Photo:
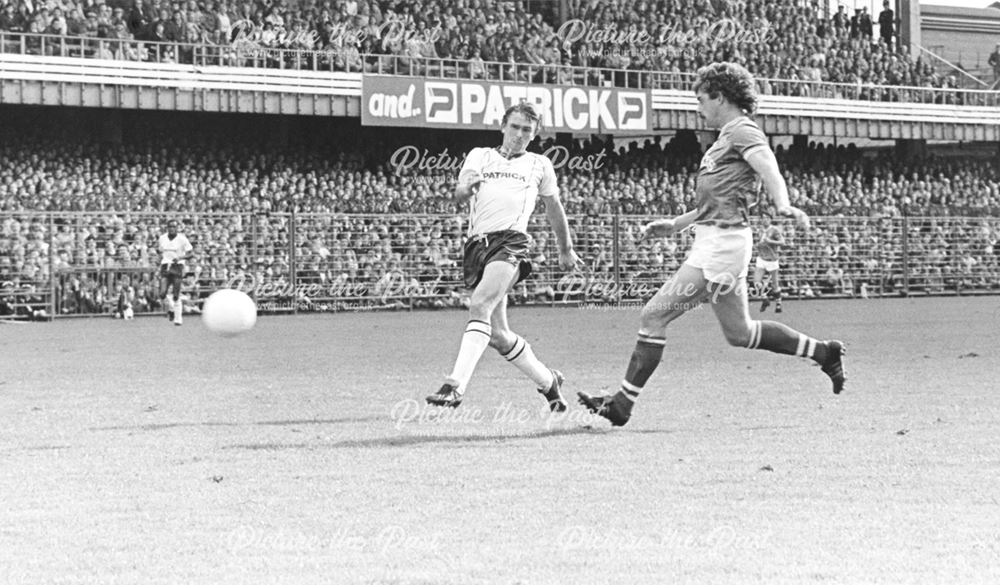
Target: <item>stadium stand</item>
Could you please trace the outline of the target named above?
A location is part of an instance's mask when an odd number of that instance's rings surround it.
[[[763,79],[761,91],[780,95],[836,97],[846,91],[820,82],[832,82],[864,87],[887,87],[878,98],[917,100],[927,99],[897,86],[954,88],[958,83],[954,76],[938,74],[929,63],[862,27],[835,15],[831,18],[816,0],[804,5],[773,0],[695,2],[691,0],[663,0],[622,3],[602,1],[576,4],[569,20],[560,23],[552,13],[527,12],[521,2],[488,1],[469,3],[331,0],[273,4],[261,2],[168,4],[159,2],[104,3],[64,10],[55,5],[7,2],[0,14],[0,32],[4,51],[127,60],[255,66],[438,75],[455,68],[466,77],[559,83],[671,85],[669,76],[646,81],[637,71],[648,70],[681,76],[712,60],[736,60]],[[379,60],[378,55],[395,55],[394,60]],[[586,67],[584,75],[568,66]]]
[[[197,249],[187,283],[190,289],[207,291],[236,280],[273,283],[285,302],[307,303],[299,308],[333,310],[347,305],[335,295],[301,295],[287,287],[314,283],[321,290],[354,288],[377,306],[443,306],[461,303],[459,265],[463,220],[449,200],[455,173],[397,173],[389,162],[399,145],[397,132],[371,130],[364,152],[329,143],[280,146],[219,138],[217,128],[168,135],[167,139],[105,143],[61,137],[51,129],[21,127],[17,141],[5,140],[0,148],[0,280],[23,309],[45,303],[44,283],[55,277],[59,313],[111,312],[126,289],[138,309],[156,309],[155,242],[167,214],[176,214]],[[795,203],[821,219],[813,232],[797,234],[796,256],[787,273],[792,292],[800,296],[886,294],[909,286],[915,292],[937,293],[997,288],[1000,269],[995,245],[999,234],[1000,178],[994,161],[966,156],[905,161],[851,147],[810,146],[778,152]],[[679,134],[669,142],[651,140],[619,147],[591,139],[569,144],[572,156],[602,155],[603,166],[590,174],[559,172],[561,189],[581,253],[597,278],[611,278],[617,228],[620,280],[648,287],[683,260],[684,242],[638,243],[639,226],[651,215],[679,214],[693,206],[694,178],[700,151],[691,135]],[[519,301],[572,300],[580,295],[561,289],[550,235],[541,218],[535,227],[536,275],[515,292]],[[910,281],[903,283],[903,225],[909,226]],[[596,289],[584,296],[604,298],[608,292]],[[643,291],[632,288],[624,296],[641,296]]]
[[[168,133],[156,141],[104,140],[59,137],[51,128],[17,127],[0,144],[0,286],[0,312],[27,311],[55,294],[58,313],[107,311],[126,293],[139,308],[156,309],[153,243],[166,213],[176,214],[198,247],[188,286],[205,290],[239,278],[280,284],[311,283],[326,288],[355,286],[392,307],[394,290],[407,287],[409,300],[437,306],[457,303],[462,222],[449,200],[455,173],[398,172],[389,162],[401,142],[398,131],[366,130],[363,144],[255,142],[207,133]],[[560,23],[551,2],[522,3],[485,0],[424,2],[347,0],[167,4],[160,0],[79,4],[7,2],[0,9],[0,52],[142,61],[441,75],[551,83],[683,87],[691,72],[709,60],[735,60],[759,75],[763,94],[960,103],[962,93],[922,93],[914,88],[953,88],[956,84],[876,30],[865,11],[830,16],[817,0],[789,4],[774,0],[663,0],[570,2],[569,20]],[[894,154],[845,146],[801,145],[777,151],[795,205],[824,220],[801,238],[790,287],[801,296],[908,290],[934,292],[996,288],[1000,177],[994,160],[980,157],[897,158]],[[645,216],[680,213],[693,206],[694,178],[701,149],[690,132],[674,138],[621,146],[595,140],[559,143],[574,157],[601,156],[602,166],[589,173],[559,172],[566,208],[592,272],[626,282],[655,282],[663,270],[678,266],[685,246],[676,242],[638,243],[636,236]],[[571,298],[571,293],[557,290],[551,239],[540,227],[536,232],[536,275],[516,292],[520,300]],[[578,22],[604,35],[603,40],[566,38]],[[453,154],[484,142],[473,135],[447,144]],[[718,34],[720,21],[732,24],[733,38]],[[439,138],[425,144],[429,150],[443,147]]]
[[[582,65],[663,71],[690,72],[712,61],[734,61],[742,64],[758,76],[773,79],[844,82],[883,85],[950,87],[956,82],[953,78],[937,75],[932,67],[918,58],[912,60],[904,48],[897,50],[878,35],[873,36],[870,14],[867,27],[863,24],[867,9],[859,10],[854,20],[841,12],[830,17],[823,2],[792,3],[773,0],[698,2],[687,0],[655,0],[632,3],[594,2],[577,8],[575,17],[594,28],[645,34],[650,41],[645,43],[630,42],[625,54],[604,55],[614,47],[604,43],[587,43],[582,40],[575,45],[576,62]],[[798,85],[797,95],[808,95],[809,85]]]
[[[352,148],[293,146],[283,148],[237,145],[216,139],[196,140],[173,139],[111,145],[72,143],[49,138],[27,137],[0,145],[0,210],[232,212],[236,211],[287,212],[294,205],[302,213],[446,213],[452,211],[449,199],[455,180],[454,172],[398,174],[389,162],[399,145],[391,143],[387,140],[361,153]],[[1000,209],[1000,173],[992,159],[933,157],[900,161],[892,153],[866,154],[852,145],[833,148],[815,144],[803,149],[778,149],[778,158],[786,170],[794,204],[818,215],[899,215],[904,204],[911,215],[996,214]],[[613,145],[578,140],[567,152],[579,158],[602,151],[602,167],[589,174],[563,173],[561,178],[567,212],[593,215],[617,211],[624,214],[679,214],[694,205],[694,178],[701,153],[696,143],[658,145],[649,140],[614,149]],[[553,143],[549,139],[537,147],[542,152]]]

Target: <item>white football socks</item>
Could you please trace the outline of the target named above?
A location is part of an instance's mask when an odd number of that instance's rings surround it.
[[[463,393],[483,353],[488,346],[491,336],[491,327],[489,323],[477,320],[470,320],[463,335],[459,351],[452,374],[447,378],[458,385],[458,392]]]
[[[538,387],[546,390],[552,385],[553,377],[552,371],[539,361],[533,352],[531,346],[521,336],[516,336],[515,342],[513,346],[508,352],[501,354],[506,360],[514,365],[522,372],[538,385]]]

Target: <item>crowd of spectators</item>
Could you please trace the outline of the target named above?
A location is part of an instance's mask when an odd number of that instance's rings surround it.
[[[153,246],[163,211],[183,214],[186,230],[199,243],[188,285],[210,287],[234,280],[289,283],[294,240],[295,282],[343,291],[346,298],[390,297],[399,292],[456,302],[462,222],[450,201],[455,173],[404,173],[390,164],[390,144],[360,149],[262,148],[228,140],[164,140],[108,146],[30,137],[0,143],[0,285],[29,299],[40,282],[58,281],[60,311],[89,312],[113,303],[125,293],[139,311],[157,306]],[[611,82],[656,82],[631,76],[640,69],[680,75],[716,59],[738,61],[763,78],[761,92],[812,96],[821,80],[853,86],[892,85],[949,87],[955,79],[941,76],[897,42],[891,10],[875,19],[863,9],[829,15],[817,0],[790,3],[777,0],[592,0],[571,2],[570,22],[558,22],[556,2],[532,2],[485,0],[429,1],[375,0],[185,0],[0,0],[0,30],[107,40],[92,57],[190,62],[195,54],[185,43],[216,47],[229,64],[289,58],[252,49],[298,48],[331,68],[349,71],[379,71],[383,62],[362,58],[363,54],[395,55],[411,73],[430,73],[423,58],[460,58],[469,77],[578,84],[563,65],[613,69]],[[902,234],[887,232],[896,216],[998,215],[1000,183],[995,161],[972,158],[905,160],[840,145],[776,150],[788,180],[792,202],[815,215],[857,218],[835,226],[869,226],[861,230],[825,226],[801,237],[810,246],[792,276],[793,288],[806,295],[816,292],[861,293],[862,285],[899,286]],[[633,215],[682,213],[694,205],[694,180],[702,148],[690,139],[615,147],[613,143],[587,141],[566,145],[570,155],[602,161],[587,173],[559,171],[564,202],[595,275],[611,274],[611,214],[622,214],[621,267],[629,281],[655,278],[681,261],[686,245],[673,241],[640,246]],[[909,272],[930,290],[988,285],[997,273],[995,220],[942,221],[909,235],[910,251],[933,259],[909,265]],[[540,225],[536,245],[539,274],[517,293],[524,298],[570,294],[553,288],[551,240]],[[38,37],[10,41],[32,52],[51,52]],[[24,219],[23,211],[62,212],[58,220]],[[0,313],[11,310],[3,301],[13,297],[0,290]],[[294,231],[286,212],[300,213]],[[609,81],[597,72],[589,83]]]
[[[401,171],[391,164],[393,147],[385,144],[363,155],[358,151],[307,148],[267,149],[220,140],[191,143],[174,138],[136,144],[99,145],[68,142],[53,138],[0,144],[0,211],[96,211],[112,209],[124,212],[286,212],[293,208],[302,213],[450,213],[455,172]],[[785,171],[793,204],[815,215],[892,215],[1000,214],[1000,173],[993,158],[961,157],[931,157],[900,160],[892,150],[866,152],[853,146],[813,144],[801,149],[776,147],[776,154]],[[658,138],[616,147],[612,142],[575,141],[565,151],[572,160],[595,159],[600,166],[588,172],[568,172],[565,163],[558,169],[565,208],[571,214],[679,214],[694,206],[694,184],[702,147],[692,138],[664,142]],[[536,148],[542,153],[552,146],[553,140],[543,140]]]
[[[307,304],[319,297],[343,296],[305,308],[339,308],[353,301],[395,303],[394,296],[417,297],[436,305],[458,303],[463,217],[450,201],[455,173],[399,173],[390,165],[391,147],[373,148],[367,154],[309,148],[264,149],[221,142],[162,141],[109,146],[30,138],[0,145],[0,281],[9,292],[56,281],[61,312],[90,311],[111,305],[128,289],[138,310],[156,307],[155,240],[162,231],[165,212],[177,214],[196,247],[187,288],[207,290],[237,281],[248,288],[267,282],[271,291]],[[902,234],[893,218],[903,215],[932,218],[911,221],[909,273],[929,290],[996,286],[1000,268],[995,244],[1000,231],[1000,180],[995,161],[968,157],[904,161],[850,147],[811,146],[778,152],[794,203],[816,216],[833,216],[810,233],[795,234],[795,259],[786,273],[798,294],[861,294],[861,284],[881,289],[902,287]],[[612,224],[620,214],[620,266],[625,282],[655,282],[681,262],[689,244],[678,239],[642,244],[637,238],[642,215],[674,215],[694,206],[694,181],[701,148],[690,137],[621,146],[595,141],[576,142],[568,152],[581,158],[601,152],[602,166],[588,173],[559,171],[561,192],[582,255],[592,264],[590,274],[606,279],[613,273]],[[570,297],[573,291],[559,289],[553,244],[543,215],[535,217],[537,275],[516,293],[523,299]],[[297,286],[314,285],[312,292],[291,289],[293,261]],[[962,220],[945,217],[978,214],[991,218]],[[294,229],[288,211],[297,211]],[[52,217],[27,212],[54,211]]]
[[[895,16],[886,1],[877,35],[867,8],[860,8],[850,17],[843,4],[833,16],[826,13],[826,2],[783,2],[776,0],[719,0],[704,2],[693,0],[646,0],[638,2],[599,2],[581,3],[577,10],[578,17],[598,41],[587,43],[585,35],[574,47],[572,60],[575,64],[623,69],[639,69],[677,73],[690,72],[712,61],[736,61],[761,78],[808,82],[826,81],[855,85],[955,87],[958,83],[954,76],[936,74],[932,66],[919,57],[911,58],[908,47],[895,40]],[[795,83],[779,89],[763,82],[762,93],[809,95],[817,90],[809,83]],[[605,41],[604,30],[619,31],[627,41],[618,43]],[[649,39],[645,42],[634,42],[635,38]]]
[[[563,65],[609,68],[618,73],[592,71],[583,78],[589,83],[625,82],[629,71],[648,70],[673,74],[688,73],[713,60],[732,60],[743,64],[760,77],[786,81],[762,83],[762,93],[812,95],[821,90],[808,82],[829,81],[855,86],[890,85],[925,87],[955,87],[956,77],[936,73],[933,67],[894,39],[895,16],[876,33],[866,8],[849,17],[844,10],[830,16],[822,1],[786,2],[779,0],[643,0],[636,2],[597,0],[574,2],[568,20],[557,20],[557,2],[532,2],[528,11],[523,0],[404,1],[400,0],[214,0],[167,1],[163,0],[3,0],[0,30],[102,38],[98,57],[141,60],[191,62],[195,51],[180,45],[165,47],[155,42],[203,44],[219,50],[199,50],[201,57],[217,58],[221,64],[332,68],[345,71],[385,71],[427,73],[439,66],[422,58],[462,59],[464,74],[471,77],[557,83],[581,82]],[[672,83],[670,76],[637,81],[652,85]],[[280,54],[268,49],[298,49],[307,55]],[[363,55],[396,55],[393,63]],[[26,50],[43,51],[36,38]]]
[[[449,171],[402,171],[391,163],[395,145],[381,144],[367,151],[306,147],[273,148],[222,140],[195,142],[169,138],[134,144],[100,145],[41,138],[6,142],[0,146],[0,211],[32,210],[39,211],[205,212],[288,212],[294,207],[300,213],[449,213],[455,210],[450,200],[457,174]],[[865,151],[852,145],[833,146],[813,143],[803,148],[775,148],[794,204],[815,215],[953,215],[1000,214],[1000,172],[993,157],[935,156],[902,160],[891,149]],[[616,146],[612,141],[579,140],[565,147],[569,160],[595,159],[599,167],[587,172],[569,172],[566,155],[555,158],[566,210],[572,214],[680,214],[694,206],[695,178],[702,151],[691,133],[687,141],[679,137],[664,143],[660,138]],[[554,145],[553,139],[542,140],[536,148],[541,153]],[[451,148],[457,158],[463,151]]]

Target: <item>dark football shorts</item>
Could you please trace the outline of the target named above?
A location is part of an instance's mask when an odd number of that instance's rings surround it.
[[[521,282],[530,275],[532,267],[528,258],[530,245],[530,241],[527,235],[521,232],[510,230],[504,230],[471,237],[465,244],[463,262],[464,280],[467,287],[473,289],[478,285],[483,276],[484,270],[488,263],[496,261],[508,262],[518,269],[518,275],[515,283]]]
[[[167,264],[165,263],[160,265],[160,276],[166,278],[183,278],[184,272],[184,265],[180,263],[175,263]]]

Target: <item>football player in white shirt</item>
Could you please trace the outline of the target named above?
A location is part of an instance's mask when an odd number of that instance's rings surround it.
[[[510,330],[507,319],[507,295],[511,288],[530,274],[528,223],[539,195],[545,203],[546,214],[558,240],[559,266],[567,271],[581,262],[573,248],[552,162],[546,156],[526,152],[527,147],[540,130],[540,116],[532,104],[522,103],[507,109],[501,123],[502,145],[498,148],[475,148],[468,154],[459,175],[454,197],[458,203],[470,202],[470,222],[463,263],[465,282],[473,291],[470,301],[469,318],[453,370],[439,390],[425,399],[430,404],[456,408],[461,402],[472,374],[487,346],[492,347],[535,382],[553,412],[566,411],[567,405],[561,394],[562,374],[543,365],[525,340]]]
[[[178,224],[176,220],[172,219],[167,222],[167,233],[160,236],[158,242],[158,249],[160,253],[161,299],[175,325],[180,326],[182,322],[182,305],[180,299],[180,291],[185,269],[185,259],[187,255],[193,248],[187,237],[183,234],[178,232]]]

